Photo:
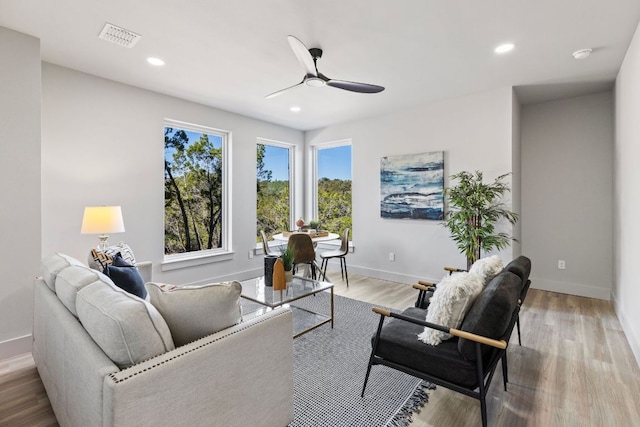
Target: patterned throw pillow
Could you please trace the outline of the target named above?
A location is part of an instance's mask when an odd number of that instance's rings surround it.
[[[459,328],[467,312],[471,307],[483,288],[482,278],[475,274],[464,272],[444,277],[437,287],[431,298],[429,306],[427,310],[426,321],[432,323],[451,328]],[[418,335],[418,339],[430,345],[438,345],[443,341],[453,337],[449,334],[432,328],[425,327],[423,332]]]
[[[96,265],[90,265],[90,267],[103,271],[108,266],[112,264],[117,253],[121,254],[123,260],[132,266],[136,266],[136,262],[131,248],[125,242],[121,242],[116,245],[107,247],[103,252],[95,248],[91,250],[91,257]]]

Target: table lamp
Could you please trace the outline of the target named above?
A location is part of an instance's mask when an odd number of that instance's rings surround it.
[[[120,206],[89,206],[85,207],[81,229],[81,234],[99,234],[99,241],[98,249],[103,251],[107,248],[108,233],[119,233],[125,231],[121,208]]]

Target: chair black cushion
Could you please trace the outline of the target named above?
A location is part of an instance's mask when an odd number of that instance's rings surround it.
[[[143,299],[148,295],[144,283],[144,281],[136,267],[129,264],[122,258],[120,253],[117,253],[114,258],[112,264],[107,266],[104,270],[104,273],[111,278],[115,285],[124,290]]]
[[[524,256],[520,256],[508,263],[505,267],[503,271],[508,271],[513,273],[519,276],[521,280],[521,287],[520,298],[523,302],[528,288],[527,284],[531,269],[531,260]]]
[[[418,340],[417,336],[425,327],[397,319],[387,320],[381,332],[376,354],[384,359],[450,382],[472,390],[479,386],[475,369],[475,362],[468,361],[463,358],[458,349],[458,339],[454,338],[443,342],[436,346],[426,344]],[[423,321],[425,320],[427,310],[412,307],[404,311],[403,314]],[[372,339],[372,346],[375,339],[375,333]]]
[[[464,319],[460,329],[461,330],[497,340],[504,338],[511,321],[521,291],[521,278],[510,272],[504,270],[490,282],[476,300]],[[464,358],[471,361],[476,361],[475,342],[461,338],[458,342],[458,349]],[[493,349],[489,346],[482,346],[483,360]]]

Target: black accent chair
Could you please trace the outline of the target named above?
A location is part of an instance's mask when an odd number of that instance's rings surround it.
[[[426,322],[426,309],[412,307],[399,314],[375,307],[373,311],[381,315],[377,331],[372,340],[372,350],[362,391],[363,397],[373,365],[384,365],[480,400],[482,425],[487,426],[486,396],[498,362],[502,359],[504,386],[506,392],[508,378],[506,361],[503,357],[506,353],[506,349],[519,312],[518,300],[521,290],[521,279],[511,272],[503,271],[489,283],[478,297],[465,317],[460,328],[455,329]],[[426,344],[418,340],[417,335],[421,333],[424,327],[433,328],[450,334],[454,337],[436,346]],[[387,316],[393,318],[385,324]]]
[[[503,268],[503,271],[509,271],[520,277],[522,286],[518,303],[521,307],[524,302],[531,283],[529,277],[531,270],[531,260],[525,256],[521,255],[514,259]],[[418,285],[414,285],[415,289],[419,290],[419,294],[415,304],[416,307],[423,308],[427,308],[431,297],[435,289],[436,285],[428,282],[420,281]],[[468,270],[451,267],[444,267],[444,270],[449,272],[449,275],[458,272],[465,272]],[[518,316],[516,322],[519,345],[522,345],[521,339],[520,320]]]

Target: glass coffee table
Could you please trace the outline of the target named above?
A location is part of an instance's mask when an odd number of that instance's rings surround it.
[[[293,339],[330,322],[333,329],[334,313],[334,295],[332,283],[314,280],[293,275],[293,279],[286,290],[278,291],[266,286],[263,277],[242,281],[242,292],[241,297],[259,304],[264,307],[250,314],[251,316],[263,314],[277,307],[286,306],[293,311]],[[303,298],[310,297],[324,291],[330,291],[330,316],[318,313],[302,308],[290,305],[290,303]]]

